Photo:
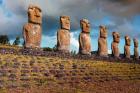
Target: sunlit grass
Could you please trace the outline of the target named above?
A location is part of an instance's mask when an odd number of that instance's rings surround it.
[[[88,60],[68,59],[64,58],[52,57],[42,56],[44,57],[38,56],[17,55],[11,54],[3,54],[5,55],[0,54],[0,71],[8,71],[10,70],[15,72],[8,72],[4,73],[7,75],[2,75],[0,79],[4,82],[5,86],[0,90],[0,93],[10,93],[11,88],[7,88],[6,85],[10,84],[10,82],[17,83],[17,89],[25,91],[31,91],[34,93],[33,91],[39,91],[35,93],[46,93],[42,91],[48,91],[47,93],[59,93],[57,92],[64,93],[112,93],[113,90],[118,91],[117,89],[112,89],[110,86],[114,84],[114,88],[116,87],[123,90],[125,93],[127,90],[132,91],[132,90],[128,89],[125,89],[125,87],[132,86],[130,87],[137,86],[133,88],[133,91],[136,89],[140,83],[140,64],[132,63],[126,63],[110,62],[102,61]],[[17,80],[16,81],[12,81],[8,78],[11,74],[16,75]],[[26,79],[24,81],[20,80],[22,79]],[[138,92],[132,92],[135,93],[139,93],[139,90]],[[17,93],[23,93],[21,92],[14,92]],[[12,89],[13,92],[16,89]],[[114,82],[118,82],[119,83],[114,83]],[[36,88],[40,89],[36,90]]]

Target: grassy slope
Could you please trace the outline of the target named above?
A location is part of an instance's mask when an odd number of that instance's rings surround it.
[[[114,62],[116,63],[104,62],[90,60],[62,59],[54,57],[55,58],[41,57],[34,57],[30,56],[16,55],[7,54],[5,55],[0,55],[0,87],[3,87],[0,89],[0,93],[31,93],[140,93],[140,64],[130,63],[120,63]]]

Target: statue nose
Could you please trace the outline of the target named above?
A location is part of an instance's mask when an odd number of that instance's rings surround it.
[[[68,20],[66,23],[67,24],[69,24]]]
[[[35,11],[35,15],[38,17],[40,17],[40,13],[39,15],[38,11]]]
[[[87,25],[87,27],[90,27],[90,25]]]

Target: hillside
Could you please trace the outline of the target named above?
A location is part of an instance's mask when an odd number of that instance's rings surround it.
[[[16,55],[14,54],[0,54],[0,93],[140,93],[140,64],[134,63],[127,63],[113,62],[99,61],[89,60],[71,59],[55,57],[51,57],[43,56],[45,57],[37,56]]]

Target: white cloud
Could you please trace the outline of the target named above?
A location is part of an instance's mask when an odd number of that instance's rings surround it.
[[[123,31],[124,29],[125,28],[127,30],[125,27],[126,26],[121,24],[125,22],[124,21],[123,19],[125,19],[130,20],[127,22],[131,23],[131,19],[127,19],[134,15],[140,13],[139,11],[127,11],[131,8],[133,10],[138,10],[137,6],[139,1],[137,0],[137,3],[133,2],[132,4],[123,5],[123,4],[120,0],[116,2],[114,2],[114,0],[73,0],[75,1],[71,0],[11,0],[4,0],[3,8],[4,5],[5,9],[0,9],[0,18],[2,19],[0,23],[0,29],[1,27],[0,34],[5,33],[10,35],[13,34],[12,32],[15,32],[20,34],[22,32],[22,28],[25,22],[27,22],[27,9],[30,3],[31,4],[35,4],[39,6],[40,6],[43,11],[44,17],[46,17],[50,16],[56,18],[54,19],[59,19],[59,16],[62,15],[67,15],[71,16],[72,29],[79,29],[79,20],[83,18],[86,18],[90,20],[92,26],[97,24],[96,21],[99,24],[101,24],[104,17],[107,16],[113,16],[111,19],[106,25],[111,25],[118,28],[118,30]],[[12,15],[12,17],[11,18],[7,18],[5,14],[4,16],[5,11],[7,14],[7,11],[11,13]],[[12,29],[11,31],[10,30],[5,28],[12,28]],[[9,22],[9,26],[5,25]],[[122,25],[122,27],[118,27],[120,25]],[[121,11],[119,10],[123,10],[123,12]],[[133,26],[133,24],[130,25]]]
[[[117,30],[124,38],[125,35],[129,35],[130,37],[134,37],[135,35],[139,33],[140,32],[136,32],[134,27],[129,21],[125,20],[122,24],[117,26],[116,28],[116,32]]]
[[[11,5],[14,7],[10,7],[10,4],[5,0],[1,6],[0,9],[0,16],[1,20],[0,25],[1,30],[0,28],[0,34],[4,34],[13,36],[20,35],[21,35],[22,27],[23,27],[23,23],[24,23],[26,18],[25,18],[21,16],[20,17],[16,11],[15,13],[16,9],[13,8],[18,8],[18,9],[20,8],[15,6],[17,5]],[[17,2],[16,4],[18,4]]]
[[[112,54],[112,50],[108,50],[108,54]]]
[[[27,9],[30,3],[31,4],[36,4],[41,7],[41,8],[43,12],[43,17],[47,19],[45,20],[46,24],[45,25],[46,28],[49,28],[47,30],[43,28],[43,31],[46,32],[42,39],[42,46],[44,46],[53,47],[56,43],[56,33],[55,35],[55,36],[50,36],[49,37],[48,32],[54,33],[58,30],[51,24],[57,24],[57,21],[59,21],[59,17],[61,15],[69,15],[71,18],[71,27],[73,31],[71,33],[71,50],[73,49],[77,51],[78,51],[79,47],[78,38],[79,32],[74,32],[75,29],[80,29],[80,25],[79,20],[83,18],[87,18],[91,23],[92,27],[100,25],[102,23],[106,25],[110,25],[113,26],[113,30],[116,31],[120,32],[123,37],[126,34],[131,35],[129,36],[134,37],[140,35],[140,31],[138,28],[134,28],[131,17],[132,17],[137,14],[138,16],[140,13],[138,3],[139,2],[126,5],[119,3],[122,1],[120,0],[113,2],[116,0],[3,0],[4,4],[1,6],[0,4],[0,19],[1,17],[0,26],[0,34],[5,34],[14,36],[17,35],[21,35],[23,26],[28,20],[27,17]],[[108,16],[112,18],[109,21],[103,22],[104,17]],[[96,42],[93,42],[93,38],[91,38],[93,43],[92,44],[94,48],[97,45]],[[92,36],[96,36],[98,33],[91,33]],[[95,27],[91,29],[95,31],[96,28]],[[109,31],[110,35],[108,36],[112,37],[110,32]],[[9,18],[9,12],[11,16]],[[51,19],[47,17],[51,17],[52,19]],[[53,19],[58,19],[54,21]],[[46,21],[47,21],[49,20],[48,24]],[[52,26],[52,28],[48,27]],[[137,31],[134,29],[138,29]]]
[[[53,48],[57,43],[57,37],[55,36],[49,36],[43,35],[42,38],[41,47],[48,47]]]
[[[77,32],[71,32],[70,36],[71,35],[70,43],[71,45],[71,50],[79,51],[77,50],[79,50],[79,46],[78,37],[77,39],[75,35],[80,34]]]

